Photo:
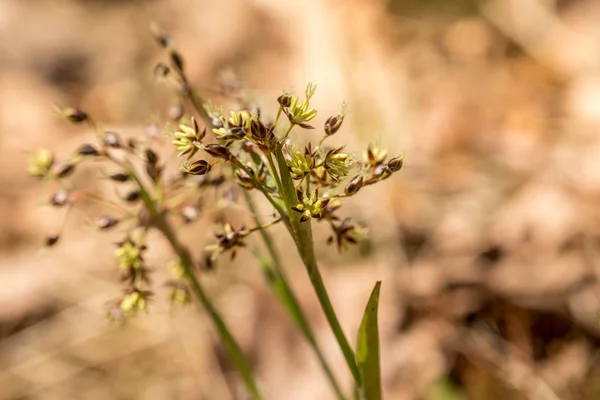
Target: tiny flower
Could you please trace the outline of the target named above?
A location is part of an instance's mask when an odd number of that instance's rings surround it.
[[[193,156],[196,152],[197,148],[193,142],[201,142],[206,133],[206,129],[200,130],[196,121],[193,117],[191,120],[193,126],[188,126],[184,124],[179,124],[179,130],[173,134],[174,138],[172,142],[175,146],[178,152],[178,157],[188,154],[188,158]]]
[[[196,162],[190,163],[185,162],[180,166],[179,170],[187,174],[194,175],[204,175],[211,171],[211,164],[204,160],[197,160]]]
[[[358,237],[362,236],[363,234],[362,230],[358,228],[353,224],[352,224],[350,219],[347,218],[337,223],[331,223],[331,225],[333,232],[331,236],[327,239],[328,244],[335,243],[337,248],[340,253],[346,248],[348,244],[356,244],[358,241]]]
[[[170,72],[170,71],[169,67],[162,63],[158,63],[155,67],[153,71],[153,75],[155,79],[159,80],[164,78],[168,76]]]
[[[313,129],[315,128],[306,122],[313,120],[317,113],[317,110],[309,108],[309,103],[312,96],[313,96],[317,86],[309,83],[305,91],[306,97],[303,103],[299,103],[299,99],[296,95],[292,97],[290,103],[289,108],[284,108],[284,111],[288,117],[290,123],[297,125],[306,129]]]
[[[387,155],[387,150],[382,149],[369,145],[365,153],[364,160],[367,164],[374,168],[383,163]]]
[[[316,190],[308,196],[301,191],[297,191],[297,198],[301,202],[291,207],[292,210],[297,212],[301,214],[300,222],[304,222],[312,218],[321,219],[323,210],[328,204],[331,199],[319,199],[318,190]]]
[[[187,284],[183,282],[179,281],[175,281],[171,280],[166,283],[166,287],[167,286],[171,288],[170,299],[173,304],[180,305],[185,305],[191,303],[191,295],[190,290]]]
[[[314,165],[314,160],[309,147],[306,147],[305,151],[301,152],[296,150],[290,150],[290,157],[286,159],[286,164],[287,164],[294,179],[300,179],[307,175],[311,172]]]
[[[335,181],[339,181],[339,179],[347,175],[350,171],[354,164],[354,159],[347,154],[343,153],[342,154],[343,146],[328,151],[323,162],[323,166],[331,178]]]
[[[206,250],[212,251],[212,255],[211,259],[214,260],[220,254],[227,251],[232,251],[231,260],[235,257],[237,248],[246,246],[243,240],[248,234],[248,231],[243,227],[237,230],[233,228],[231,224],[227,223],[223,227],[223,232],[216,232],[215,235],[217,241],[216,245],[207,246]]]
[[[137,289],[133,289],[122,298],[120,305],[120,307],[123,313],[128,316],[135,316],[139,311],[143,311],[147,310],[148,301],[152,294],[150,291],[141,290]]]
[[[35,177],[43,177],[47,176],[54,163],[54,157],[51,151],[44,149],[35,151],[29,158],[28,165],[28,170],[29,174]]]
[[[238,140],[243,139],[250,130],[251,120],[251,116],[249,112],[244,110],[245,111],[232,111],[229,118],[221,117],[221,126],[213,129],[213,133],[216,135],[218,140]]]
[[[119,266],[122,270],[130,269],[137,269],[143,267],[142,249],[130,240],[129,239],[120,243],[118,249],[113,253],[118,262]]]

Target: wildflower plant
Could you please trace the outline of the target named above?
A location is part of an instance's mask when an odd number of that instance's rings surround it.
[[[367,186],[383,181],[402,168],[403,156],[388,159],[386,150],[368,146],[361,158],[351,154],[343,147],[329,147],[326,139],[338,133],[348,112],[344,104],[340,113],[326,119],[320,140],[300,146],[295,140],[303,131],[317,129],[313,124],[318,111],[310,105],[318,86],[309,83],[302,98],[286,91],[274,101],[274,120],[268,120],[237,96],[239,108],[227,113],[209,108],[186,77],[183,59],[168,36],[157,28],[152,29],[157,42],[169,53],[170,65],[158,64],[154,71],[157,80],[173,88],[182,100],[190,103],[194,112],[190,114],[178,113],[176,124],[167,134],[173,151],[180,160],[176,171],[168,171],[167,162],[159,157],[158,141],[152,139],[126,138],[115,132],[103,130],[85,111],[74,108],[59,108],[57,113],[71,123],[88,124],[96,130],[96,143],[85,143],[60,162],[50,150],[40,150],[30,156],[28,173],[38,179],[57,182],[59,187],[50,200],[51,206],[72,208],[85,199],[106,203],[112,211],[95,219],[97,229],[106,231],[121,227],[122,238],[116,245],[114,257],[124,284],[123,294],[108,305],[107,318],[121,322],[149,308],[153,294],[150,276],[153,270],[145,261],[148,231],[155,230],[161,233],[172,249],[173,261],[168,265],[174,277],[166,283],[173,303],[188,304],[195,298],[201,304],[214,324],[223,344],[244,381],[249,394],[256,399],[264,398],[248,361],[201,284],[201,266],[209,268],[222,257],[234,258],[239,251],[249,249],[256,257],[270,286],[314,351],[338,399],[348,398],[328,364],[290,284],[269,230],[273,225],[283,225],[293,240],[330,326],[354,379],[354,398],[380,399],[377,321],[378,281],[367,306],[359,332],[356,350],[350,346],[336,316],[316,260],[311,227],[312,222],[325,224],[332,230],[327,242],[341,252],[364,236],[365,231],[346,217],[341,218],[341,207],[345,199],[356,195]],[[224,187],[235,187],[242,192],[255,224],[252,228],[224,223],[215,229],[213,242],[203,249],[191,249],[183,245],[174,226],[174,221],[192,225],[197,220],[203,203],[213,197],[211,193]],[[121,195],[119,201],[114,202],[70,186],[67,179],[84,163],[102,161],[113,169],[101,177],[113,183]],[[253,192],[264,198],[274,211],[274,217],[265,223],[259,216]],[[265,255],[248,242],[251,236],[259,236],[268,251]],[[60,231],[46,237],[46,246],[54,246],[60,239]],[[200,260],[191,256],[201,252]]]

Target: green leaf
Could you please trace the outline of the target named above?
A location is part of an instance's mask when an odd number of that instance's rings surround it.
[[[380,366],[379,345],[378,322],[378,307],[381,281],[377,281],[368,301],[358,333],[356,352],[357,362],[360,373],[362,385],[361,391],[364,399],[369,400],[382,400],[381,387]]]

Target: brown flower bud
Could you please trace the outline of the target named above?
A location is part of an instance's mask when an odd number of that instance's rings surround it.
[[[111,228],[117,225],[119,222],[118,220],[108,216],[104,216],[97,218],[95,222],[98,227],[98,228],[103,230]]]
[[[69,201],[69,192],[66,190],[62,189],[54,193],[54,194],[51,198],[50,202],[53,206],[57,207],[61,207],[66,205]]]
[[[47,247],[51,247],[55,245],[59,240],[60,238],[59,234],[55,233],[52,233],[48,235],[45,240],[45,246]]]
[[[117,173],[109,176],[109,180],[110,179],[116,182],[126,182],[130,180],[130,176],[128,174],[122,173]]]
[[[403,164],[404,156],[399,156],[391,159],[387,164],[390,169],[392,172],[396,172],[400,170],[402,168]]]
[[[68,176],[73,173],[75,169],[75,165],[71,163],[67,162],[63,162],[54,165],[51,170],[51,173],[58,178],[64,178]]]
[[[324,127],[325,133],[328,137],[336,133],[340,128],[342,124],[344,117],[341,115],[338,115],[330,117],[326,120]]]
[[[182,57],[181,56],[177,51],[173,50],[172,49],[169,53],[170,58],[173,65],[177,70],[182,71],[183,71],[183,66],[184,66]]]
[[[213,157],[228,160],[231,158],[231,154],[228,149],[224,146],[219,144],[209,144],[204,147],[204,150]]]
[[[374,177],[379,180],[383,180],[389,177],[392,173],[391,169],[385,164],[379,164],[375,169],[373,173]]]
[[[277,100],[279,104],[283,107],[289,107],[291,104],[292,97],[288,94],[284,94],[280,96],[279,96]]]
[[[158,155],[152,150],[148,148],[145,151],[145,153],[146,159],[149,164],[157,164],[158,162]]]
[[[130,192],[124,197],[124,198],[125,201],[129,202],[133,202],[137,201],[140,197],[141,194],[139,190],[134,190]]]
[[[78,154],[82,156],[96,156],[100,155],[99,151],[93,146],[89,144],[84,144],[78,148],[77,153]]]
[[[86,112],[80,109],[69,107],[65,108],[59,110],[60,114],[66,119],[70,122],[78,124],[87,121],[89,118]]]
[[[190,166],[186,170],[189,174],[194,175],[204,175],[211,171],[211,167],[212,168],[210,163],[209,163],[205,160],[198,160],[189,165]]]
[[[344,193],[349,196],[356,194],[361,188],[363,185],[363,179],[362,175],[359,175],[355,177],[346,185]]]
[[[121,146],[120,136],[117,133],[113,132],[105,132],[104,135],[103,139],[103,143],[107,146],[113,148],[120,148]]]

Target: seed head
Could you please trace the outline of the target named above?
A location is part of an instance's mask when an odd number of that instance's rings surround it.
[[[96,219],[96,224],[99,229],[104,230],[109,229],[115,226],[120,222],[116,219],[109,216],[103,216]]]
[[[392,172],[396,172],[400,170],[402,168],[403,164],[404,157],[402,154],[401,156],[395,157],[390,160],[387,165],[389,165],[388,166]]]
[[[125,173],[117,173],[109,176],[109,179],[116,182],[126,182],[130,180],[130,175]]]
[[[346,195],[351,196],[355,194],[360,190],[363,185],[363,176],[361,175],[357,175],[359,176],[354,177],[346,186],[344,191]]]
[[[47,247],[51,247],[53,246],[59,241],[60,237],[58,233],[52,233],[48,235],[45,240],[45,246]]]
[[[203,149],[210,155],[216,158],[218,158],[228,160],[231,158],[231,154],[228,149],[224,146],[219,144],[210,144],[203,147]]]
[[[71,107],[61,108],[57,107],[56,112],[61,116],[70,122],[77,124],[85,122],[89,120],[88,114],[83,110]]]
[[[74,172],[75,168],[75,164],[68,162],[60,162],[62,163],[55,164],[50,171],[52,175],[59,179],[64,178],[70,175]]]
[[[99,151],[93,146],[89,144],[85,144],[81,146],[77,149],[77,154],[83,156],[96,156],[100,155]]]

